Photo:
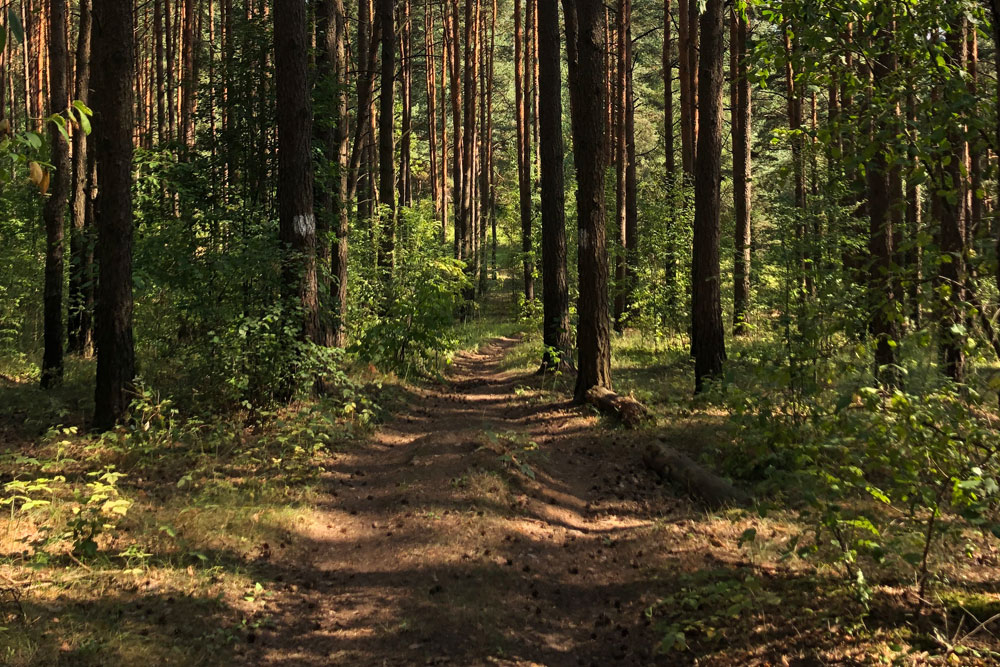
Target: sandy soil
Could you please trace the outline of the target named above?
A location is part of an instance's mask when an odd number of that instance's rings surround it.
[[[518,341],[500,338],[456,359],[450,384],[413,393],[407,408],[365,445],[337,457],[330,467],[325,503],[288,545],[263,545],[262,558],[270,561],[278,587],[266,606],[272,620],[247,651],[247,660],[265,665],[401,665],[424,664],[487,665],[543,665],[670,664],[652,654],[657,638],[643,611],[656,599],[665,560],[671,560],[670,535],[690,524],[691,508],[671,496],[640,465],[635,445],[614,431],[601,430],[590,411],[568,405],[541,404],[521,388],[539,380],[498,370],[503,354]]]

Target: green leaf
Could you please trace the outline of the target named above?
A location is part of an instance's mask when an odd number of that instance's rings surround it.
[[[77,120],[79,125],[86,135],[90,135],[92,130],[90,118],[93,114],[93,112],[87,105],[77,99],[72,105],[78,112],[78,116]]]

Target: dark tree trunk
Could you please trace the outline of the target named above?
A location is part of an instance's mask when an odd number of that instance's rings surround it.
[[[92,301],[88,303],[88,290],[92,295],[93,265],[87,261],[93,254],[93,230],[87,228],[87,212],[88,153],[92,152],[92,146],[86,134],[78,128],[73,134],[71,216],[71,251],[68,305],[68,352],[88,357],[93,354]],[[75,99],[87,104],[90,98],[91,16],[91,0],[81,0],[76,61]],[[159,77],[162,84],[162,65],[159,70]]]
[[[322,344],[319,314],[316,257],[316,224],[313,195],[312,130],[313,122],[309,96],[307,26],[304,0],[274,0],[274,41],[276,92],[278,101],[276,115],[278,138],[278,187],[279,237],[288,252],[283,270],[287,303],[301,309],[302,335],[307,340]]]
[[[604,69],[605,37],[605,16],[603,4],[597,0],[564,0],[564,12],[566,25],[572,122],[577,183],[579,301],[578,306],[579,319],[577,332],[578,372],[575,390],[575,401],[585,403],[588,390],[596,386],[611,389],[610,319],[608,305],[608,262],[606,242],[606,216],[604,191],[605,161],[605,127],[606,97]]]
[[[471,279],[474,273],[475,261],[474,245],[475,233],[473,218],[475,206],[474,190],[475,184],[475,166],[477,81],[476,41],[478,36],[477,21],[479,0],[467,0],[465,7],[465,24],[463,86],[464,124],[462,135],[462,145],[461,214],[456,220],[457,235],[460,231],[460,254],[466,264],[466,270]],[[474,294],[469,293],[466,297],[470,299]]]
[[[613,325],[616,332],[622,332],[624,328],[626,289],[626,263],[625,250],[627,243],[626,175],[628,160],[626,133],[627,97],[628,91],[627,73],[629,69],[628,47],[626,41],[626,30],[629,0],[618,0],[615,15],[615,36],[613,50],[617,55],[613,83],[610,88],[612,101],[613,114],[615,182],[616,187],[614,228],[617,232],[617,245],[614,260],[614,282]]]
[[[533,278],[534,268],[531,260],[532,240],[532,225],[530,167],[530,145],[528,135],[527,97],[530,92],[524,88],[527,55],[524,51],[524,34],[519,0],[514,0],[514,27],[515,68],[514,72],[516,129],[517,135],[517,166],[520,216],[521,224],[521,247],[523,255],[523,275],[525,300],[530,301],[534,299],[534,289]]]
[[[400,207],[407,207],[412,205],[411,174],[412,105],[412,54],[410,0],[403,0],[401,11],[400,32],[401,73],[400,82],[400,92],[402,104],[400,146],[399,150],[400,158],[398,183]]]
[[[181,118],[182,138],[186,148],[194,147],[195,137],[195,123],[196,101],[198,82],[198,55],[200,35],[196,13],[196,0],[184,0],[184,13],[182,47],[183,55],[182,106]]]
[[[662,72],[664,83],[664,128],[665,164],[668,185],[675,183],[676,171],[674,143],[673,74],[672,57],[671,0],[664,0],[663,18],[664,34],[662,57]]]
[[[692,273],[692,349],[695,359],[695,375],[696,391],[702,391],[706,379],[720,375],[726,356],[720,290],[720,198],[724,37],[724,0],[709,0],[700,19],[701,44],[699,80],[699,127],[695,180],[695,210]]]
[[[433,32],[434,26],[431,2],[425,0],[424,11],[425,86],[426,84],[428,146],[430,175],[430,183],[435,219],[440,219],[443,202],[439,180],[437,116],[437,94],[435,50],[435,45]],[[442,241],[444,238],[445,229],[442,225]]]
[[[99,272],[96,323],[97,374],[96,378],[94,426],[102,430],[110,429],[123,418],[129,405],[135,374],[135,359],[132,326],[133,303],[132,284],[132,253],[133,219],[131,194],[133,142],[133,58],[134,48],[132,3],[115,0],[94,0],[93,13],[94,56],[92,62],[94,75],[93,98],[96,160],[98,175],[97,219]]]
[[[785,71],[786,79],[788,124],[791,132],[791,146],[793,170],[793,190],[797,219],[795,225],[796,240],[799,246],[800,268],[806,293],[813,293],[812,271],[807,261],[805,230],[806,204],[806,191],[804,161],[804,137],[802,133],[803,113],[802,97],[800,87],[797,83],[794,59],[797,52],[797,46],[793,38],[793,27],[789,17],[783,30],[783,34],[786,63]]]
[[[912,178],[908,178],[906,182],[906,225],[910,243],[905,262],[906,272],[908,283],[908,310],[913,326],[919,328],[921,324],[921,314],[922,250],[921,245],[916,240],[921,232],[923,224],[923,213],[922,186]],[[907,115],[911,128],[916,126],[916,95],[911,91],[907,96]],[[915,157],[913,166],[918,166],[919,162]],[[897,296],[902,299],[902,294]]]
[[[991,0],[990,6],[991,10],[994,45],[1000,44],[1000,0]],[[1000,224],[996,224],[995,231],[997,237],[996,242],[996,275],[997,285],[1000,286]],[[1000,95],[998,95],[996,101],[997,125],[995,129],[997,150],[1000,150]],[[1000,78],[1000,49],[995,54],[995,67],[998,78]],[[1000,201],[1000,194],[998,194],[998,201]]]
[[[335,27],[334,49],[338,84],[335,137],[335,151],[338,168],[335,198],[335,217],[333,221],[335,242],[331,255],[331,291],[333,311],[332,322],[332,341],[335,346],[342,347],[346,344],[347,285],[348,279],[348,245],[350,204],[348,190],[349,185],[348,150],[349,123],[348,118],[348,61],[346,47],[347,23],[343,0],[333,0]]]
[[[942,190],[951,192],[952,196],[937,195],[941,212],[939,238],[941,252],[951,260],[940,263],[939,280],[942,286],[948,286],[948,295],[942,300],[940,317],[940,342],[945,371],[954,381],[961,382],[964,378],[964,337],[956,333],[956,326],[964,326],[964,314],[963,309],[965,277],[966,199],[963,169],[965,162],[965,143],[960,129],[953,126],[957,121],[949,118],[949,143],[956,152],[945,169],[945,175],[939,186]],[[966,68],[967,46],[967,25],[964,18],[959,18],[948,36],[948,64],[957,71]]]
[[[58,127],[53,123],[49,123],[49,138],[52,164],[54,172],[51,182],[51,194],[45,204],[43,214],[46,231],[46,252],[44,298],[44,348],[41,381],[42,388],[50,388],[62,383],[64,332],[63,326],[64,244],[65,219],[70,183],[70,164],[68,146]],[[50,0],[48,17],[50,114],[65,114],[68,100],[67,69],[68,60],[65,28],[66,14],[66,0]]]
[[[734,11],[731,37],[733,90],[732,100],[733,134],[733,172],[735,215],[734,254],[734,336],[746,334],[750,295],[751,229],[751,147],[752,143],[751,124],[751,91],[748,66],[746,61],[747,23]]]
[[[539,95],[548,102],[539,107],[541,176],[542,269],[543,283],[543,370],[553,370],[567,363],[571,346],[568,307],[569,303],[566,248],[563,160],[564,156],[561,97],[562,85],[558,7],[557,0],[538,0],[539,60]]]
[[[866,167],[868,182],[868,208],[870,224],[869,237],[870,269],[867,281],[870,297],[870,330],[875,339],[875,355],[876,375],[884,382],[895,384],[892,367],[895,363],[894,344],[897,337],[891,318],[894,310],[894,281],[892,275],[893,253],[893,221],[891,215],[892,208],[900,203],[892,200],[895,194],[892,188],[889,165],[886,153],[880,150],[876,152]],[[884,22],[877,37],[879,50],[873,69],[872,89],[878,91],[892,72],[892,35],[891,18],[883,16]],[[871,137],[878,146],[883,139],[874,120],[869,120]],[[869,118],[873,118],[874,109],[870,109]]]
[[[394,259],[395,237],[394,154],[394,101],[395,55],[394,0],[378,0],[378,17],[381,40],[381,50],[380,99],[378,123],[379,175],[379,195],[381,224],[378,263],[383,275],[383,281],[391,278]]]
[[[343,326],[342,317],[345,311],[347,243],[346,165],[347,135],[346,112],[346,86],[342,80],[345,66],[343,0],[323,0],[316,7],[317,69],[320,77],[318,86],[323,112],[315,123],[316,138],[324,160],[315,189],[317,228],[317,256],[323,277],[323,294],[329,293],[331,302],[330,316],[323,318],[322,340],[325,345],[343,345]]]

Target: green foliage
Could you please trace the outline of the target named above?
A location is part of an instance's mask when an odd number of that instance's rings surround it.
[[[664,654],[688,651],[692,642],[713,644],[731,640],[734,632],[749,616],[763,607],[779,605],[781,601],[778,596],[765,590],[758,578],[748,575],[742,579],[734,578],[726,574],[707,582],[695,577],[683,577],[681,589],[646,609],[646,618],[656,622],[657,631],[662,636],[657,652]]]
[[[439,371],[443,355],[453,349],[456,343],[449,330],[460,310],[465,307],[465,292],[473,287],[463,263],[450,257],[450,249],[440,245],[438,224],[426,209],[405,209],[401,212],[396,253],[396,264],[389,284],[378,284],[378,275],[368,274],[364,292],[374,296],[364,312],[364,327],[352,349],[362,359],[407,376],[410,372],[429,373]]]

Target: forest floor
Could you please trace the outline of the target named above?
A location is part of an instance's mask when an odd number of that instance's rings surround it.
[[[570,378],[539,377],[530,370],[539,346],[512,333],[456,355],[444,381],[396,386],[393,415],[373,432],[360,432],[294,466],[260,442],[288,436],[239,434],[231,453],[169,448],[149,458],[86,448],[70,436],[25,449],[14,463],[24,470],[26,454],[50,474],[81,475],[77,462],[93,456],[130,474],[120,485],[134,504],[118,532],[99,537],[100,554],[88,565],[69,555],[41,558],[32,550],[43,521],[11,518],[0,537],[0,663],[19,665],[249,664],[272,665],[736,665],[921,664],[944,661],[942,647],[909,626],[904,587],[880,586],[869,619],[860,622],[852,595],[831,570],[781,557],[781,546],[803,530],[790,514],[733,509],[709,513],[663,484],[642,465],[641,450],[655,437],[693,453],[726,436],[719,413],[691,408],[690,395],[679,396],[660,426],[629,432],[566,400]],[[643,385],[684,373],[682,353],[675,368],[649,362],[658,353],[622,347],[615,371],[624,383]],[[2,380],[0,399],[21,395],[25,408],[10,404],[0,420],[0,440],[28,442],[24,429],[34,391]],[[980,615],[1000,611],[989,568],[982,568],[980,592],[960,599]],[[752,528],[758,539],[747,545],[741,538]]]

